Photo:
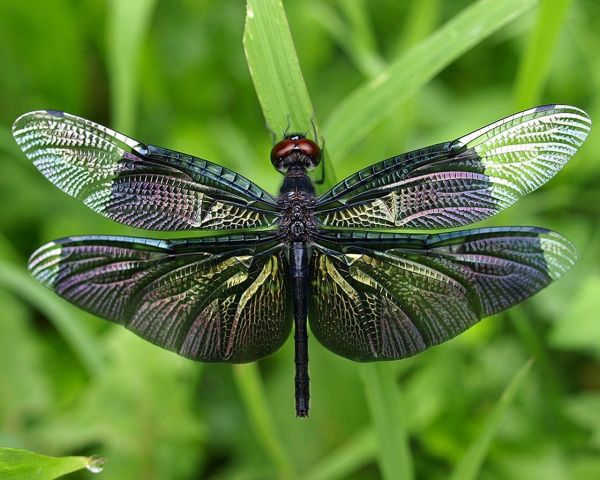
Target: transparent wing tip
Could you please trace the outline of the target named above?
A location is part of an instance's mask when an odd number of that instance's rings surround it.
[[[540,246],[543,252],[548,274],[554,281],[566,274],[575,264],[577,260],[577,251],[573,243],[558,233],[553,231],[548,230],[540,235]]]
[[[568,105],[552,105],[553,114],[558,121],[564,122],[565,126],[570,127],[579,131],[578,137],[580,141],[579,146],[584,142],[591,130],[592,125],[592,121],[588,113],[581,109],[580,108]],[[544,107],[537,107],[538,109]]]
[[[18,141],[17,137],[21,134],[19,133],[30,124],[37,121],[50,118],[52,117],[56,118],[60,118],[65,117],[66,113],[62,111],[49,109],[47,110],[38,110],[27,112],[19,116],[14,122],[12,128],[13,135]]]

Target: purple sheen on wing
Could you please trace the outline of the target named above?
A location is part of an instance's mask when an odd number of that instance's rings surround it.
[[[206,361],[243,362],[255,360],[276,350],[288,336],[291,326],[289,317],[284,275],[280,256],[254,258],[248,254],[254,242],[262,240],[249,235],[247,241],[238,241],[239,247],[225,254],[202,251],[202,246],[218,249],[218,237],[195,240],[197,248],[190,248],[194,241],[174,243],[122,237],[81,237],[54,242],[40,248],[31,257],[29,267],[33,275],[58,294],[72,303],[90,312],[121,324],[153,343],[193,359]],[[178,244],[180,249],[172,250]]]
[[[529,227],[506,227],[454,232],[436,235],[409,235],[382,233],[331,232],[326,249],[318,245],[315,250],[313,289],[310,322],[315,337],[329,349],[342,356],[360,361],[404,358],[456,336],[482,318],[499,312],[535,294],[572,267],[576,258],[575,248],[560,235],[550,231]]]
[[[22,115],[14,123],[13,134],[20,147],[42,174],[63,191],[79,199],[95,211],[115,220],[135,227],[159,230],[224,229],[268,227],[276,223],[276,202],[272,196],[242,176],[217,165],[191,156],[141,143],[124,135],[85,119],[65,113],[58,115],[43,110]]]
[[[485,219],[512,205],[522,196],[534,191],[558,172],[569,160],[585,140],[590,130],[591,122],[586,113],[571,106],[556,105],[541,109],[531,109],[511,116],[455,140],[400,155],[370,166],[347,178],[316,200],[316,215],[322,226],[340,228],[454,228]]]

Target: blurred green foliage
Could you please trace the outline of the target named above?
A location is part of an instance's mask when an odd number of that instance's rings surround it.
[[[26,257],[39,245],[56,237],[80,234],[143,234],[100,217],[50,185],[19,152],[10,136],[10,125],[20,113],[45,107],[65,110],[120,129],[136,138],[201,156],[234,169],[275,193],[280,177],[267,160],[271,142],[245,61],[242,39],[246,11],[243,3],[211,0],[151,1],[53,0],[46,2],[0,0],[0,167],[0,445],[59,455],[99,454],[108,459],[102,479],[160,479],[381,478],[381,421],[370,413],[373,402],[398,408],[388,418],[402,418],[416,479],[446,479],[458,464],[464,473],[480,461],[482,479],[600,479],[600,194],[598,190],[600,138],[594,130],[576,158],[549,184],[490,221],[487,225],[535,225],[555,229],[570,238],[580,251],[580,262],[567,276],[521,306],[482,322],[456,339],[413,358],[386,365],[380,376],[364,378],[363,367],[335,356],[311,340],[312,415],[306,422],[293,416],[293,356],[291,344],[254,366],[199,365],[144,342],[129,332],[77,310],[35,284],[25,272]],[[343,156],[328,147],[338,180],[366,165],[402,151],[456,137],[526,106],[554,102],[574,104],[600,120],[599,4],[594,0],[544,0],[448,64],[442,54],[436,77],[365,130],[345,132],[350,149],[331,120],[352,95],[473,2],[430,0],[286,0],[285,7],[305,82],[325,137],[336,134]],[[367,397],[364,386],[396,381],[380,400]],[[532,355],[537,360],[525,378],[520,369]],[[90,473],[75,474],[70,478],[87,478]]]

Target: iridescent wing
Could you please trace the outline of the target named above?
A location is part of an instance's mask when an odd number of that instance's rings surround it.
[[[521,197],[538,188],[558,172],[575,153],[587,137],[592,124],[586,113],[574,107],[559,105],[545,105],[513,115],[458,139],[394,157],[366,168],[345,179],[316,200],[316,216],[321,225],[339,228],[376,228],[439,229],[459,227],[482,220],[510,206]]]
[[[358,361],[369,361],[404,358],[447,340],[466,330],[482,318],[499,312],[531,296],[565,273],[575,263],[576,253],[573,246],[556,232],[530,227],[511,227],[470,230],[436,235],[412,235],[351,232],[334,232],[321,238],[314,248],[311,267],[313,296],[309,317],[312,332],[321,343],[336,354]]]
[[[255,360],[276,351],[288,337],[291,328],[290,305],[281,245],[268,234],[209,237],[186,240],[153,240],[141,238],[100,236],[67,238],[45,244],[32,255],[29,265],[31,273],[43,284],[78,307],[124,326],[146,340],[194,360],[241,363]]]
[[[13,124],[13,134],[22,151],[48,179],[65,192],[81,200],[93,210],[116,221],[136,227],[157,230],[223,229],[268,227],[274,225],[277,217],[275,198],[247,179],[220,166],[198,158],[151,145],[147,145],[85,119],[59,111],[36,111],[22,115]]]

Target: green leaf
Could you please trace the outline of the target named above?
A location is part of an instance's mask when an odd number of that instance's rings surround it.
[[[249,415],[255,432],[263,447],[279,470],[280,478],[294,478],[293,473],[294,469],[292,461],[284,449],[267,406],[268,404],[260,374],[256,363],[249,363],[251,364],[234,365],[233,370],[236,382]]]
[[[261,107],[269,128],[278,136],[285,131],[305,131],[311,127],[311,122],[317,123],[314,112],[302,74],[284,9],[281,0],[248,0],[246,19],[243,41],[248,66]]]
[[[379,456],[378,460],[382,475],[385,480],[405,480],[414,478],[413,465],[406,430],[402,416],[402,403],[392,364],[386,363],[372,363],[361,366],[366,395],[378,442]]]
[[[74,309],[70,307],[62,300],[36,282],[23,270],[4,260],[0,260],[0,285],[10,291],[34,305],[43,312],[65,339],[80,359],[90,374],[95,375],[102,374],[104,361],[95,340],[86,330],[74,313]]]
[[[324,126],[325,136],[328,148],[334,155],[336,159],[344,158],[373,128],[387,116],[395,111],[424,85],[453,61],[487,37],[534,6],[538,0],[479,0],[449,21],[425,40],[412,48],[371,81],[355,90],[331,113]]]
[[[368,464],[376,458],[378,445],[377,438],[373,430],[368,429],[359,432],[353,436],[336,450],[330,453],[307,473],[302,476],[306,480],[322,480],[345,479],[358,469]]]
[[[137,99],[140,55],[149,26],[156,0],[112,0],[109,4],[109,13],[107,27],[107,51],[110,79],[112,117],[115,128],[130,133],[134,128],[135,110]]]
[[[286,131],[295,131],[304,132],[314,127],[313,133],[318,141],[321,137],[315,113],[302,74],[286,16],[281,0],[248,0],[243,42],[249,70],[268,128],[276,138]],[[329,163],[324,171],[325,177],[323,187],[332,185],[334,176],[331,165]]]
[[[103,460],[98,457],[71,456],[67,457],[53,457],[42,455],[22,449],[4,448],[0,448],[0,477],[4,480],[51,480],[76,471],[86,469],[97,473],[102,470]]]
[[[440,0],[422,0],[418,2],[410,2],[404,24],[398,37],[397,56],[400,56],[401,52],[420,42],[431,33],[438,21],[440,16],[442,6]]]
[[[494,438],[500,429],[503,420],[509,408],[524,382],[533,364],[533,360],[528,360],[526,364],[517,371],[505,389],[501,397],[488,416],[479,435],[469,447],[463,457],[455,467],[449,480],[473,480],[479,478],[480,471],[491,444]]]
[[[519,70],[516,85],[516,104],[519,109],[527,108],[537,103],[542,89],[551,67],[551,61],[560,32],[572,0],[541,0],[536,24],[532,33]]]
[[[373,78],[385,68],[385,62],[377,50],[374,38],[368,20],[364,0],[344,0],[340,5],[349,21],[344,21],[334,8],[334,7],[325,3],[315,3],[309,11],[310,17],[325,30],[364,76],[368,78]]]

